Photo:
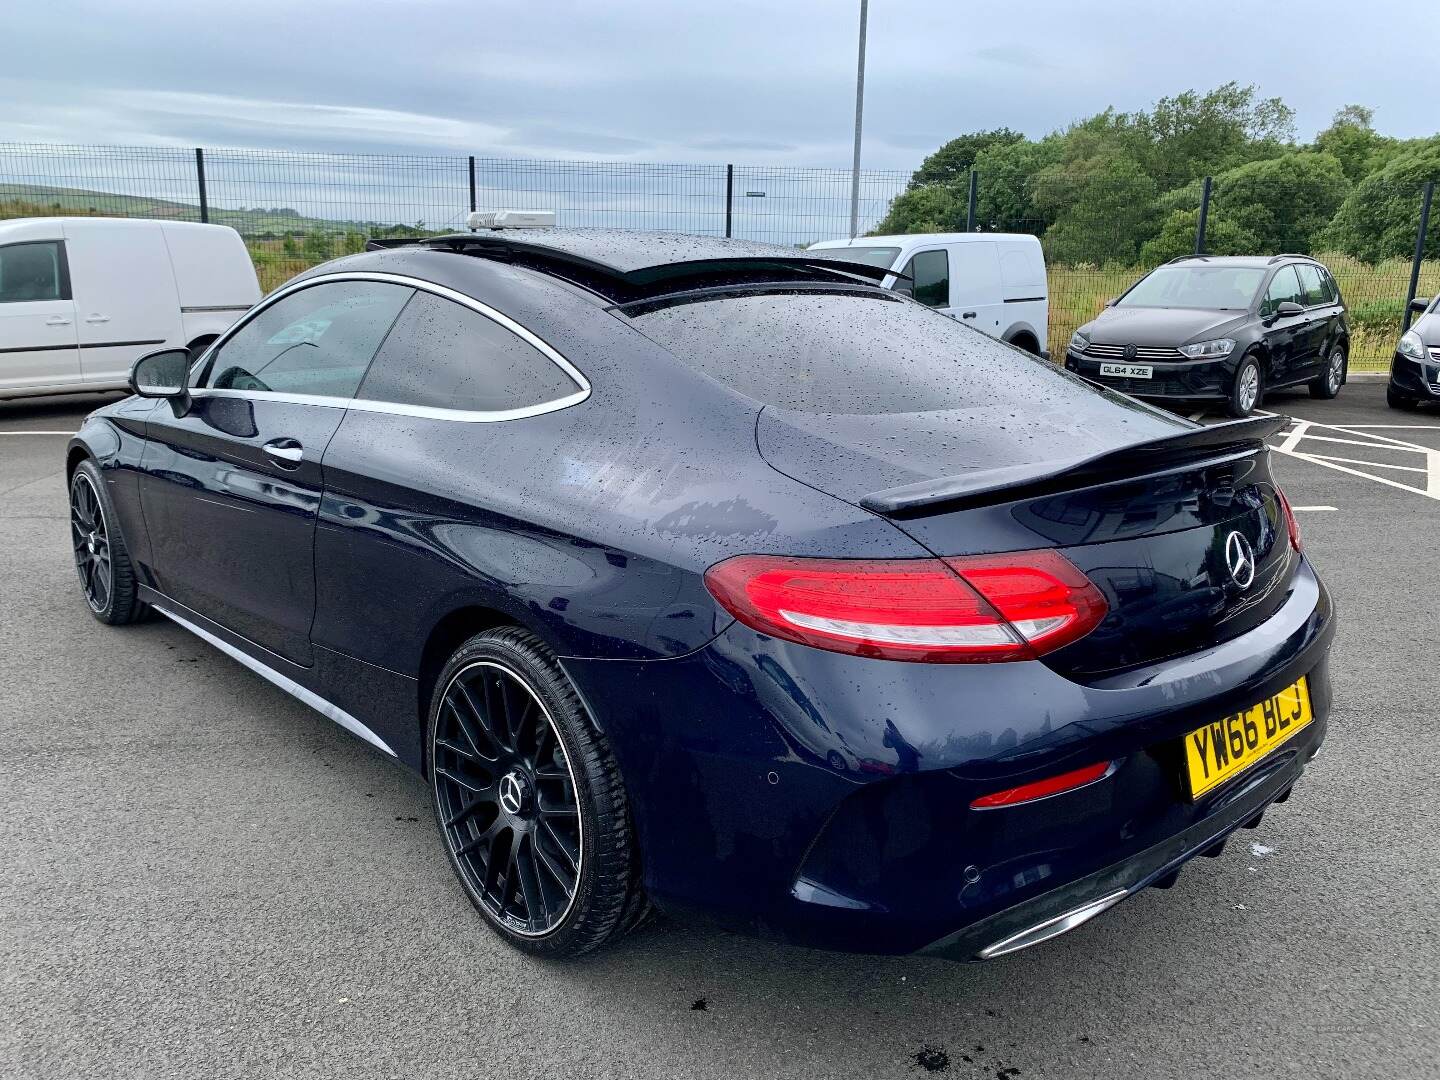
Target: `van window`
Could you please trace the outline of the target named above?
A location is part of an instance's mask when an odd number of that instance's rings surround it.
[[[356,396],[361,399],[463,411],[498,412],[545,404],[576,393],[580,388],[551,359],[510,330],[478,312],[424,291],[417,292],[391,330]]]
[[[71,296],[62,243],[58,241],[22,243],[0,247],[0,303],[69,300]]]
[[[909,276],[911,280],[900,279],[896,282],[895,291],[910,295],[919,302],[931,307],[948,307],[950,289],[948,256],[944,249],[916,253],[901,272]]]
[[[349,398],[354,395],[376,350],[414,291],[405,286],[364,281],[338,281],[300,289],[264,309],[242,327],[215,352],[205,386],[220,389],[279,392],[311,396]]]
[[[901,250],[897,247],[876,246],[878,247],[853,247],[817,249],[828,257],[884,268],[892,267]]]

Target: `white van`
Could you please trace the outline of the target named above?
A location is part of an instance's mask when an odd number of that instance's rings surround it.
[[[169,346],[202,350],[262,296],[252,262],[237,232],[224,226],[166,221],[80,217],[0,220],[0,400],[32,395],[126,388],[130,366],[140,355]]]
[[[811,245],[811,250],[847,249],[845,257],[899,271],[907,277],[888,276],[883,284],[997,338],[1047,358],[1048,291],[1044,259],[1039,240],[1031,235],[995,233],[933,233],[862,237],[851,240],[824,241]]]

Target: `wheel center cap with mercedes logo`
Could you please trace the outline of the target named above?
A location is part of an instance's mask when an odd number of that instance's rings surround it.
[[[1232,582],[1240,589],[1247,589],[1253,582],[1256,571],[1255,555],[1250,542],[1239,531],[1232,531],[1226,539],[1225,546],[1226,563]]]
[[[502,807],[511,815],[519,815],[528,806],[529,784],[525,777],[516,770],[512,770],[501,777],[498,787],[499,800]]]

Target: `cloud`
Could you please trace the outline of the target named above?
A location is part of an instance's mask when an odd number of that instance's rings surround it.
[[[847,167],[851,151],[857,11],[850,0],[730,0],[723,8],[656,0],[485,0],[417,0],[359,3],[348,0],[248,0],[243,14],[186,0],[54,0],[45,4],[10,3],[5,14],[6,60],[0,82],[8,138],[45,141],[268,147],[283,149]],[[1410,136],[1434,132],[1433,106],[1440,76],[1422,67],[1393,79],[1393,49],[1382,35],[1350,35],[1343,64],[1315,66],[1335,30],[1356,18],[1347,0],[1314,0],[1283,35],[1255,35],[1253,0],[1211,0],[1202,23],[1182,24],[1149,0],[890,0],[870,7],[864,165],[912,170],[928,152],[960,132],[1008,126],[1037,137],[1109,105],[1129,111],[1191,86],[1204,89],[1234,78],[1287,98],[1297,109],[1302,136],[1323,126],[1337,107],[1353,101],[1375,106],[1385,133]],[[1374,0],[1365,11],[1368,26],[1413,23],[1413,0]],[[1209,43],[1204,69],[1187,70],[1175,59]]]

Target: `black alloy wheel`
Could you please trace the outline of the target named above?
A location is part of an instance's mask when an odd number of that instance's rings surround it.
[[[561,957],[585,952],[635,925],[645,912],[627,807],[613,758],[562,670],[537,638],[514,628],[485,632],[461,647],[441,674],[431,710],[428,741],[431,784],[436,817],[451,864],[471,900],[494,929],[518,948]]]
[[[85,460],[76,467],[70,482],[70,521],[73,555],[83,594],[92,614],[103,623],[118,625],[142,619],[150,609],[138,599],[135,574],[100,473],[93,461]]]
[[[107,526],[97,491],[88,475],[78,472],[72,480],[70,517],[74,555],[84,595],[92,610],[98,614],[108,607],[113,594],[113,567]]]

